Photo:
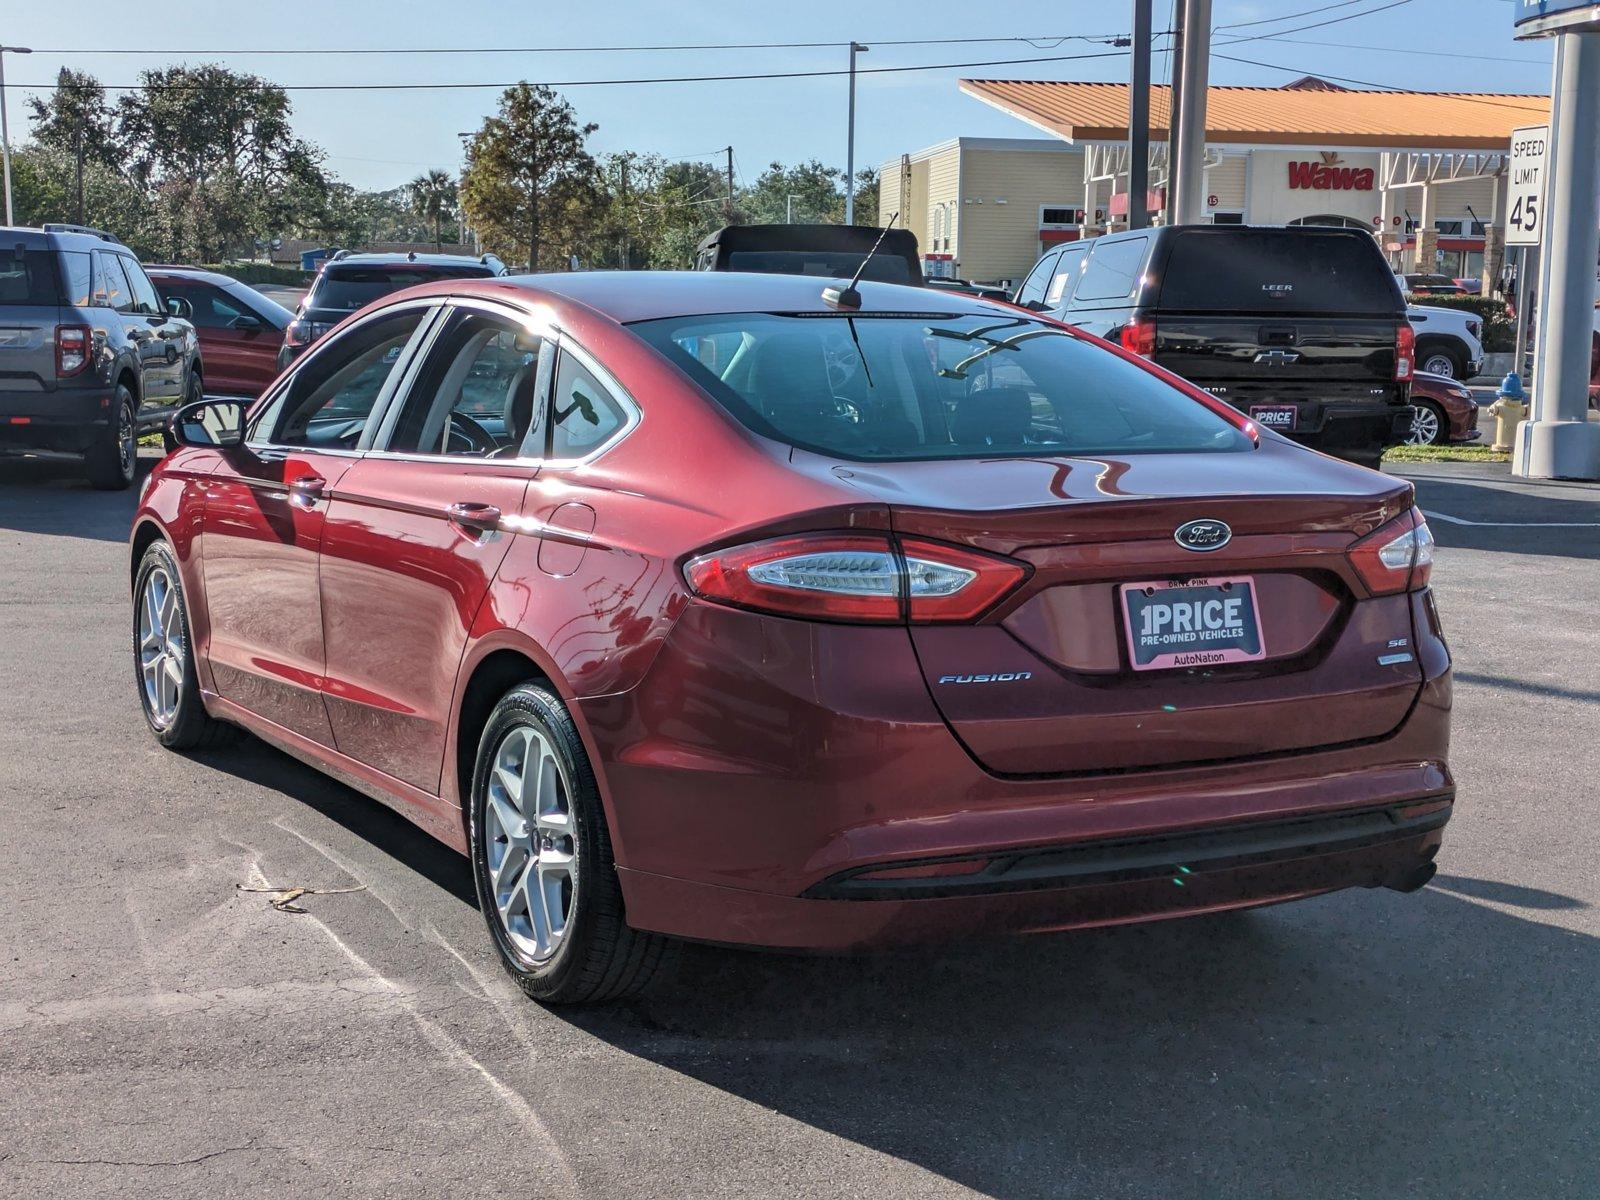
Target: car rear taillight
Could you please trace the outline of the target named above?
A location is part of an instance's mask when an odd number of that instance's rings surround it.
[[[1148,358],[1153,358],[1156,350],[1157,342],[1157,328],[1154,318],[1134,315],[1122,329],[1119,338],[1122,348],[1133,354]]]
[[[1395,359],[1394,380],[1399,381],[1409,381],[1413,375],[1415,351],[1415,333],[1409,323],[1403,322],[1397,326],[1395,345]]]
[[[1356,543],[1348,552],[1351,562],[1359,576],[1373,595],[1384,595],[1423,588],[1429,582],[1435,544],[1426,520],[1414,507]]]
[[[887,536],[811,534],[769,540],[721,550],[695,558],[685,565],[684,575],[693,592],[705,599],[784,616],[859,623],[916,623],[972,621],[989,610],[1027,576],[1027,569],[1020,563],[951,546],[917,540],[891,541]]]
[[[92,330],[86,325],[58,325],[55,330],[55,373],[58,378],[70,377],[81,373],[89,363]]]

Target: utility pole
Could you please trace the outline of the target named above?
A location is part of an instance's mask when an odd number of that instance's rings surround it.
[[[627,221],[627,160],[625,156],[619,159],[619,197],[624,218],[619,225],[619,269],[629,269]]]
[[[732,224],[734,216],[734,198],[735,194],[734,181],[733,148],[730,144],[726,149],[726,169],[727,195],[725,217],[727,224]]]
[[[77,115],[75,145],[76,166],[75,170],[76,222],[80,225],[85,224],[85,205],[83,176],[85,151],[84,142],[83,115],[81,107]]]
[[[1149,224],[1148,207],[1149,114],[1151,50],[1152,0],[1133,0],[1133,22],[1131,48],[1130,89],[1130,118],[1128,139],[1129,173],[1128,195],[1129,199],[1128,224],[1130,229],[1146,228]]]
[[[0,156],[3,160],[5,218],[7,226],[15,224],[13,209],[11,169],[4,76],[4,57],[5,53],[32,54],[31,49],[26,47],[0,45]]]
[[[1172,37],[1168,51],[1168,59],[1170,80],[1167,125],[1168,154],[1166,195],[1163,210],[1164,224],[1176,223],[1176,184],[1180,163],[1180,144],[1177,130],[1178,120],[1177,116],[1182,104],[1182,79],[1181,70],[1185,41],[1185,28],[1183,0],[1172,0]]]
[[[1511,473],[1522,477],[1592,480],[1600,477],[1600,426],[1587,420],[1596,259],[1600,251],[1600,231],[1596,222],[1596,199],[1600,192],[1600,107],[1594,100],[1600,89],[1600,33],[1566,30],[1556,35],[1545,196],[1545,227],[1541,247],[1532,417],[1517,427]]]
[[[854,225],[855,170],[854,165],[857,55],[868,51],[869,47],[851,41],[849,56],[847,156],[845,191],[845,225]]]
[[[1212,0],[1184,0],[1184,42],[1181,60],[1181,104],[1177,120],[1179,157],[1175,186],[1174,224],[1196,224],[1204,221],[1207,210],[1204,177]]]

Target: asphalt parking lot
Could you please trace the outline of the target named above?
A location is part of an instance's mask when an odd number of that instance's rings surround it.
[[[133,693],[125,537],[135,497],[89,492],[66,466],[0,461],[0,815],[0,1094],[0,1194],[11,1196],[550,1196],[1195,1197],[1600,1196],[1600,1030],[1594,998],[1600,991],[1600,629],[1593,597],[1600,546],[1600,487],[1511,485],[1500,468],[1423,466],[1413,476],[1441,547],[1434,579],[1456,657],[1458,807],[1433,884],[1419,894],[1347,893],[1254,913],[867,960],[805,959],[693,949],[673,982],[624,1008],[557,1014],[527,1003],[494,963],[464,862],[388,811],[259,743],[188,758],[161,751],[145,732]],[[340,889],[302,897],[305,916],[281,912],[239,886]]]

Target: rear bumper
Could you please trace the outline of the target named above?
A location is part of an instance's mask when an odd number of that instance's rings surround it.
[[[1408,886],[1437,851],[1454,786],[1446,765],[1450,700],[1449,660],[1426,598],[1418,595],[1412,611],[1424,681],[1412,711],[1392,734],[1369,743],[1195,766],[1076,777],[1001,779],[980,768],[937,715],[903,630],[785,622],[690,605],[643,683],[631,692],[579,701],[610,818],[629,923],[639,928],[714,942],[799,949],[856,950],[975,933],[1022,932],[1146,920],[1275,902],[1351,886]],[[927,875],[930,864],[978,864],[969,875]]]
[[[24,392],[0,392],[0,448],[49,450],[75,453],[85,451],[110,422],[114,388],[95,386],[82,388]]]
[[[889,896],[873,899],[774,896],[623,870],[621,876],[631,922],[684,937],[726,944],[752,944],[792,950],[847,953],[930,943],[954,938],[1034,933],[1168,919],[1279,903],[1352,887],[1414,889],[1429,879],[1450,806],[1447,801],[1433,816],[1433,828],[1408,831],[1398,824],[1392,837],[1354,847],[1303,847],[1298,853],[1238,859],[1226,865],[1185,863],[1176,858],[1128,878],[1102,877],[1073,885],[921,897]],[[1094,851],[1092,843],[1077,850]]]
[[[1410,434],[1414,413],[1410,405],[1385,405],[1381,406],[1328,404],[1317,406],[1308,423],[1305,410],[1313,406],[1302,406],[1302,425],[1294,430],[1285,435],[1323,452],[1378,450],[1404,442]]]

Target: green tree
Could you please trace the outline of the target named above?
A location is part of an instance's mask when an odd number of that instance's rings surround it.
[[[211,260],[235,249],[253,248],[254,237],[278,229],[292,217],[291,207],[328,185],[317,149],[295,136],[290,121],[291,105],[283,89],[256,76],[237,73],[213,63],[145,71],[141,88],[122,97],[117,107],[117,134],[123,144],[133,181],[152,197],[159,212],[157,238],[168,241],[174,255]],[[182,214],[171,209],[181,203],[200,205],[200,211]]]
[[[783,223],[792,210],[794,222],[819,224],[842,223],[844,211],[841,171],[814,159],[809,162],[789,167],[774,161],[741,196],[740,207],[751,223]]]
[[[600,223],[606,198],[599,184],[597,164],[585,145],[597,125],[580,124],[572,107],[549,87],[520,83],[502,93],[497,114],[487,118],[468,144],[468,163],[462,179],[461,201],[464,214],[488,248],[510,261],[525,260],[530,271],[538,271],[551,254],[571,254],[587,243]]]
[[[406,193],[412,212],[431,223],[436,251],[442,248],[441,226],[444,220],[454,215],[457,196],[456,181],[449,172],[441,169],[432,169],[412,180],[406,187]]]
[[[877,225],[879,221],[880,187],[879,172],[873,168],[864,168],[857,171],[854,204],[856,225]]]

